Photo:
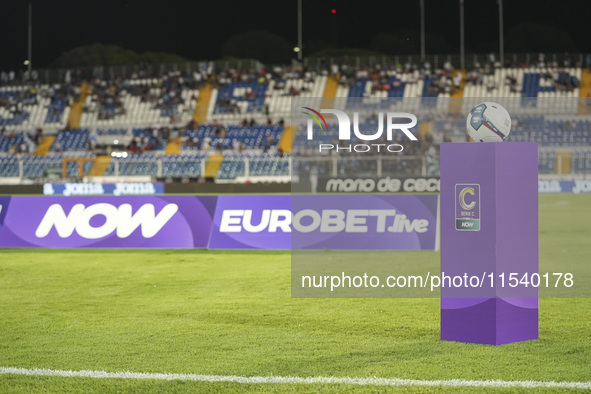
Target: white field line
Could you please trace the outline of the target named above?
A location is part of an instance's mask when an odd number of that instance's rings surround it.
[[[591,389],[591,382],[566,382],[544,381],[514,381],[492,380],[465,380],[461,379],[443,380],[423,380],[380,378],[375,377],[367,378],[310,377],[256,376],[238,376],[156,373],[114,372],[85,370],[75,371],[44,369],[35,368],[31,369],[7,367],[0,367],[0,375],[4,374],[34,376],[98,378],[141,379],[194,381],[205,382],[221,382],[251,384],[336,384],[388,386],[426,386],[508,388],[514,387],[519,388],[550,388]]]
[[[564,206],[569,205],[569,202],[567,201],[557,201],[557,202],[545,204],[541,204],[540,203],[539,208],[553,207],[560,206]]]

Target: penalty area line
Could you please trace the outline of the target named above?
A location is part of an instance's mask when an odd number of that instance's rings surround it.
[[[234,383],[249,384],[337,384],[371,386],[425,386],[507,388],[556,388],[579,389],[591,389],[591,382],[524,381],[482,380],[465,380],[461,379],[441,380],[421,380],[371,377],[366,378],[332,377],[252,376],[210,375],[163,373],[115,372],[84,370],[77,371],[67,370],[59,370],[36,368],[31,369],[10,367],[0,367],[0,375],[42,376],[49,377],[66,377],[110,379],[132,379],[172,380],[206,382]]]

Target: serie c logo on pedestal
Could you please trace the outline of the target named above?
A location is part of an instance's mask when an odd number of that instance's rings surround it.
[[[455,228],[459,231],[480,231],[480,184],[455,184]]]

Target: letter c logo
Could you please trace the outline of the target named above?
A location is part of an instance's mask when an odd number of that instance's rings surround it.
[[[465,200],[466,193],[467,194],[471,194],[473,197],[475,194],[474,189],[471,187],[465,187],[467,188],[463,188],[459,194],[459,202],[462,209],[467,210],[471,210],[475,207],[476,203],[476,201],[472,201],[471,203],[467,204]]]

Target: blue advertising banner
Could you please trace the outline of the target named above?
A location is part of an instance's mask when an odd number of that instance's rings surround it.
[[[153,183],[46,183],[43,188],[44,194],[49,196],[56,195],[73,196],[96,195],[113,195],[117,196],[128,195],[151,195],[164,193],[164,184],[161,182]]]
[[[538,193],[573,193],[577,194],[582,193],[591,193],[591,180],[578,180],[570,181],[548,180],[538,180]]]

